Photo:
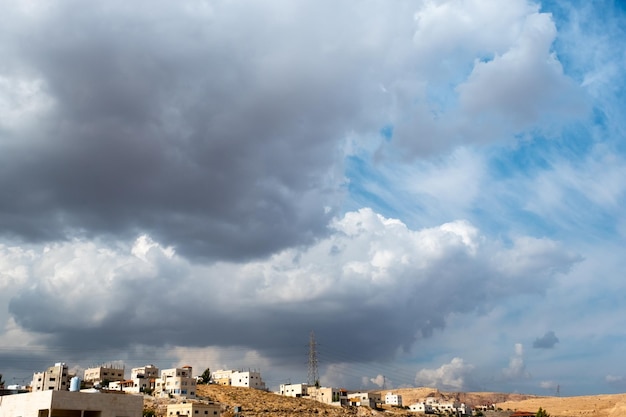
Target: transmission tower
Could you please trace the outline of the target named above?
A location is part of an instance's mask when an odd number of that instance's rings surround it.
[[[315,339],[315,335],[312,330],[310,334],[309,349],[308,374],[308,380],[307,382],[309,386],[319,386],[319,374],[318,370],[317,349],[317,345]]]

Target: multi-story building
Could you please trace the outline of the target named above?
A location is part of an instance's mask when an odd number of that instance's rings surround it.
[[[385,404],[389,405],[402,406],[402,396],[397,394],[393,394],[392,392],[388,392],[385,396]]]
[[[308,386],[307,388],[308,398],[327,404],[338,406],[344,406],[348,405],[348,400],[347,391],[341,388]]]
[[[296,397],[301,397],[309,395],[307,390],[308,385],[303,383],[297,384],[282,384],[280,385],[278,394],[285,396]]]
[[[118,381],[124,381],[125,369],[124,367],[102,366],[89,368],[84,371],[84,381],[89,383],[96,384],[108,385],[109,382]]]
[[[181,368],[174,368],[161,371],[161,376],[155,382],[155,394],[161,396],[166,396],[170,395],[175,396],[184,396],[190,398],[194,398],[196,394],[196,380],[192,375],[192,366],[185,366]]]
[[[127,381],[123,389],[125,391],[134,393],[154,391],[155,387],[155,382],[159,374],[159,369],[151,364],[140,367],[132,368],[131,375],[132,387]]]
[[[138,378],[158,378],[159,370],[156,366],[151,364],[140,367],[132,368],[131,373],[131,379]]]
[[[41,417],[53,417],[57,416],[74,417],[141,417],[143,410],[143,397],[121,394],[108,394],[104,395],[91,393],[50,390],[41,390],[43,391],[3,396],[0,396],[0,417],[30,416]]]
[[[366,406],[372,408],[377,408],[382,402],[382,397],[380,393],[372,392],[355,392],[347,395],[350,405],[359,406]]]
[[[221,385],[231,385],[231,377],[234,371],[232,370],[216,370],[218,371],[213,371],[211,374],[211,378],[214,383]]]
[[[54,365],[43,372],[34,373],[32,382],[31,383],[31,390],[34,392],[52,390],[69,390],[69,383],[71,378],[68,372],[68,366],[64,363],[59,362]]]
[[[249,371],[227,370],[220,370],[212,372],[211,376],[214,383],[222,385],[228,385],[242,387],[253,388],[261,390],[265,390],[267,389],[259,371]]]
[[[425,402],[418,402],[420,403],[415,403],[410,405],[409,407],[410,411],[417,412],[425,413],[426,414],[430,414],[434,413],[433,405],[432,404],[428,404]]]
[[[252,388],[262,390],[267,390],[264,381],[262,380],[260,372],[256,371],[234,371],[231,376],[231,385],[234,386]]]
[[[185,403],[171,404],[167,406],[166,416],[169,417],[185,416],[194,417],[220,417],[221,413],[221,408],[220,404],[211,402],[207,403],[191,403],[183,402]]]

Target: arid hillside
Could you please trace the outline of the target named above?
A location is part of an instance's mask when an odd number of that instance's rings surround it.
[[[228,417],[233,415],[232,410],[234,406],[241,406],[243,417],[265,417],[274,416],[278,417],[305,416],[322,416],[333,417],[356,416],[372,416],[380,413],[364,408],[358,408],[354,407],[344,408],[332,406],[308,399],[286,397],[271,393],[245,388],[214,385],[198,385],[197,394],[227,406],[227,410],[223,415]],[[405,411],[404,415],[409,415]]]
[[[436,397],[443,401],[456,399],[473,405],[494,403],[503,410],[519,410],[535,412],[541,407],[554,417],[611,417],[626,416],[626,394],[571,397],[542,397],[526,395],[485,392],[444,392],[431,388],[405,388],[392,391],[402,395],[404,404],[409,404],[425,397]],[[351,407],[343,408],[326,405],[309,399],[285,397],[271,393],[245,388],[214,385],[199,385],[196,390],[199,396],[222,404],[224,417],[232,417],[236,406],[241,407],[243,417],[299,417],[303,416],[350,417],[388,416],[405,417],[418,415],[407,410],[395,407],[387,407],[383,410],[373,410],[362,407]],[[146,407],[154,409],[158,416],[164,416],[167,404],[178,401],[174,399],[146,399]],[[507,413],[496,413],[500,416]]]
[[[535,411],[540,407],[546,410],[551,416],[558,417],[580,417],[584,416],[603,417],[619,417],[626,416],[626,394],[616,394],[614,395],[580,396],[576,397],[541,397],[531,398],[520,401],[509,401],[498,403],[498,407],[505,409]]]

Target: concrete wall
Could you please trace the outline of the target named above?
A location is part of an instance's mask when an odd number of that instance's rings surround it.
[[[196,417],[219,417],[221,414],[221,406],[216,403],[204,404],[206,403],[180,403],[178,404],[169,404],[167,407],[166,416],[169,417],[183,416]]]
[[[143,397],[123,394],[97,393],[89,393],[62,391],[41,391],[0,397],[0,417],[142,417],[143,407]]]

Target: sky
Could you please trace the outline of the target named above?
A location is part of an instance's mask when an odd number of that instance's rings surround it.
[[[271,390],[284,382],[307,382],[310,334],[314,331],[321,384],[357,389],[388,389],[424,385],[450,391],[493,391],[572,396],[626,391],[626,279],[626,120],[626,8],[621,1],[377,0],[215,0],[147,1],[0,0],[0,371],[7,383],[29,383],[33,373],[63,361],[76,371],[104,363],[124,364],[127,369],[151,363],[164,368],[191,364],[198,375],[205,369],[258,369]]]

